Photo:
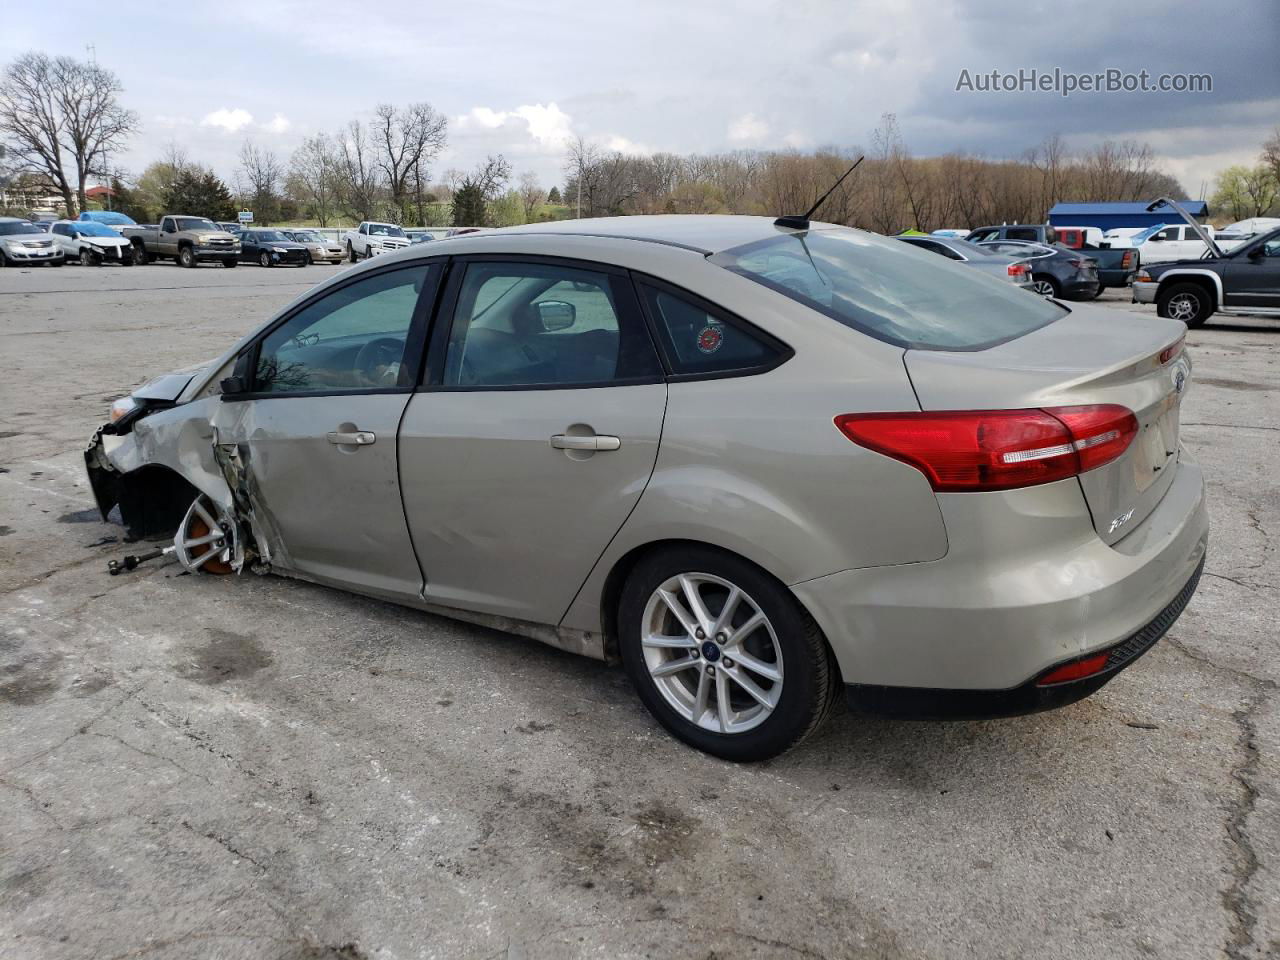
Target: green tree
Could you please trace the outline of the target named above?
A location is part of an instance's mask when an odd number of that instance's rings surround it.
[[[452,206],[452,226],[477,226],[485,224],[486,204],[483,190],[480,184],[467,180],[454,191]]]
[[[226,185],[211,172],[187,170],[178,174],[165,198],[164,207],[168,212],[207,217],[213,220],[227,220],[236,216],[236,206]]]
[[[1216,189],[1210,201],[1210,207],[1237,221],[1267,215],[1275,208],[1280,197],[1280,184],[1268,165],[1264,163],[1251,168],[1241,165],[1230,166],[1219,174]]]
[[[112,178],[110,187],[114,194],[112,201],[112,208],[140,223],[152,222],[153,218],[151,212],[139,196],[138,191],[128,188],[117,178]]]
[[[560,192],[556,186],[552,186],[548,192],[547,197],[547,201],[549,204],[558,205],[562,202]]]

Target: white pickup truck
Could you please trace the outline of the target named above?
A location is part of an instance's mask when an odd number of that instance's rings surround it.
[[[410,245],[410,240],[399,225],[365,220],[355,229],[346,232],[343,239],[348,260],[353,263],[360,259],[405,248]]]

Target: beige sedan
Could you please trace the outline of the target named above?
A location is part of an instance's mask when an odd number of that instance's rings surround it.
[[[314,264],[323,262],[338,263],[344,259],[344,250],[338,242],[327,238],[318,232],[313,230],[283,231],[290,240],[305,245],[307,249],[310,263]]]

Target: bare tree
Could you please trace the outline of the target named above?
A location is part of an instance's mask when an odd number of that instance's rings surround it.
[[[530,172],[525,172],[519,179],[518,191],[522,207],[525,222],[532,222],[539,208],[546,201],[546,192],[541,186],[536,175]]]
[[[239,175],[243,177],[241,191],[248,202],[252,203],[256,221],[265,224],[276,218],[282,181],[285,173],[284,165],[272,151],[258,147],[250,140],[245,140],[239,155]]]
[[[126,139],[138,128],[138,114],[119,105],[116,96],[124,90],[115,74],[93,62],[80,62],[68,57],[60,57],[53,61],[54,69],[55,92],[63,119],[63,142],[74,160],[77,182],[77,196],[80,209],[87,207],[86,184],[89,176],[106,176],[109,172],[109,153],[120,151]]]
[[[408,202],[420,188],[423,167],[430,164],[447,142],[447,119],[427,103],[421,101],[402,108],[383,103],[376,108],[373,126],[378,152],[377,164],[384,174],[392,203],[396,206],[402,223],[408,219]]]
[[[573,187],[574,202],[577,216],[581,218],[583,210],[583,189],[589,192],[592,178],[598,167],[602,158],[599,149],[579,135],[570,145],[564,168],[566,176],[566,202],[569,195],[569,186]],[[592,216],[590,202],[588,198],[588,216]]]
[[[374,159],[368,131],[358,120],[352,120],[335,136],[339,196],[348,213],[358,220],[369,220],[375,216],[378,200],[379,172]]]
[[[14,166],[20,171],[32,171],[48,177],[52,184],[62,195],[68,216],[76,216],[73,189],[68,175],[62,142],[65,124],[54,82],[55,69],[52,59],[45,54],[28,53],[21,56],[6,68],[0,93],[0,133],[4,138]]]
[[[333,208],[337,186],[338,160],[333,142],[328,135],[321,133],[305,139],[292,156],[290,173],[299,188],[302,196],[310,205],[321,227],[327,226]]]

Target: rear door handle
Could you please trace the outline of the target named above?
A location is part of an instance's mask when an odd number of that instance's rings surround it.
[[[550,437],[550,444],[553,448],[567,450],[592,451],[617,451],[620,447],[620,439],[615,436],[602,435],[582,436],[570,436],[561,434]]]
[[[325,435],[330,443],[338,445],[350,445],[361,446],[373,444],[376,440],[376,434],[368,431],[357,431],[353,432],[330,432]]]

